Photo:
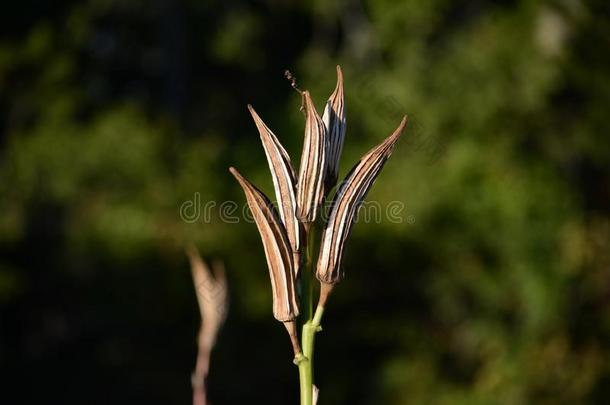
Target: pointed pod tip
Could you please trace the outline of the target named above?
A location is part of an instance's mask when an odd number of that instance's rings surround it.
[[[269,130],[266,125],[258,114],[250,104],[248,104],[248,109],[254,121],[256,126],[258,129],[259,134],[262,138],[266,135]]]
[[[230,173],[233,175],[243,188],[248,188],[249,185],[250,187],[250,183],[235,167],[231,166],[229,169]]]
[[[396,130],[395,130],[393,135],[397,137],[401,135],[408,121],[408,119],[407,115],[404,115],[399,125]]]
[[[248,104],[247,106],[248,110],[254,119],[258,118],[258,115],[251,104]]]
[[[235,167],[231,166],[229,168],[229,172],[234,176],[237,178],[242,177],[241,175]]]
[[[336,70],[338,78],[338,79],[342,81],[343,79],[343,75],[342,70],[340,65],[336,65]]]
[[[256,189],[256,187],[245,177],[234,167],[230,166],[229,170],[238,182],[246,194],[255,192],[255,191],[260,193],[266,198],[263,193]]]
[[[343,103],[343,74],[340,65],[336,66],[337,79],[336,86],[334,90],[329,99],[329,101],[332,101],[337,99],[338,97]]]
[[[392,134],[387,137],[378,147],[380,147],[383,145],[388,148],[392,149],[402,134],[407,123],[407,116],[405,115],[401,121],[399,125],[392,133]]]

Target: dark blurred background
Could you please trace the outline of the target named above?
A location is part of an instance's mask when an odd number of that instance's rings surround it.
[[[272,318],[270,286],[261,243],[254,224],[223,222],[220,202],[245,200],[226,168],[232,164],[272,195],[266,160],[245,105],[251,102],[298,163],[304,125],[298,96],[282,76],[287,67],[296,75],[300,87],[310,89],[319,109],[335,86],[335,64],[343,65],[349,118],[342,174],[367,150],[390,133],[405,112],[410,118],[409,127],[368,198],[385,208],[397,201],[405,205],[397,220],[360,221],[355,227],[345,258],[347,278],[334,293],[317,344],[316,379],[321,391],[320,404],[605,404],[610,393],[610,4],[606,0],[509,1],[429,1],[347,0],[336,2],[145,0],[23,1],[3,3],[0,19],[0,398],[2,404],[62,403],[73,404],[189,403],[199,315],[183,245],[193,240],[205,257],[225,260],[231,295],[230,312],[212,359],[209,394],[214,404],[289,404],[298,402],[298,379],[285,330]],[[190,201],[202,206],[212,201],[217,205],[181,220],[180,208]]]

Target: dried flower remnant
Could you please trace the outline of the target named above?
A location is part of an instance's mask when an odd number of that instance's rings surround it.
[[[207,263],[202,260],[195,246],[190,246],[185,250],[190,261],[191,271],[201,317],[201,324],[198,336],[198,347],[196,365],[191,378],[193,390],[193,405],[205,405],[207,400],[206,395],[206,379],[209,372],[209,367],[211,352],[215,344],[218,332],[226,317],[228,306],[227,283],[222,262],[213,262],[213,274]]]
[[[346,130],[346,121],[343,84],[343,74],[340,66],[337,66],[337,84],[326,105],[322,119],[326,128],[328,140],[328,150],[326,154],[325,195],[335,186],[338,178],[339,166]]]
[[[333,285],[339,282],[344,277],[341,265],[344,247],[349,235],[359,206],[377,177],[391,153],[407,122],[405,116],[394,133],[364,155],[348,174],[336,193],[333,201],[329,219],[322,236],[316,274],[321,283]]]
[[[271,173],[277,202],[279,210],[280,217],[285,227],[294,257],[295,273],[298,274],[300,238],[300,224],[295,215],[297,205],[296,202],[296,187],[295,174],[288,154],[272,131],[266,125],[259,116],[251,105],[247,105],[258,129]]]
[[[276,319],[282,322],[294,321],[299,313],[295,284],[295,277],[291,254],[290,244],[284,227],[268,198],[238,172],[235,168],[231,167],[230,171],[240,184],[246,196],[249,207],[252,213],[261,237],[270,273],[273,297],[273,312]]]
[[[213,263],[213,273],[208,264],[203,261],[197,250],[194,246],[189,246],[186,251],[191,265],[191,271],[194,285],[196,290],[196,294],[205,333],[205,338],[203,339],[208,347],[214,346],[217,334],[226,317],[228,305],[227,290],[227,283],[223,264],[219,261]]]
[[[299,170],[299,175],[297,189],[297,216],[300,221],[304,223],[311,223],[315,221],[318,208],[323,197],[323,189],[324,177],[326,169],[326,152],[328,148],[326,130],[323,122],[315,109],[312,99],[308,91],[304,91],[303,95],[306,120],[304,141],[303,148]]]

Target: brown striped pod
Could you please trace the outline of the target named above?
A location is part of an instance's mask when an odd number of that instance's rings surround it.
[[[324,185],[324,176],[326,172],[326,160],[325,156],[328,149],[326,131],[324,124],[314,107],[313,102],[308,91],[304,91],[303,96],[306,119],[304,141],[299,170],[299,174],[297,186],[297,218],[304,223],[311,223],[315,221],[319,206],[323,197]]]
[[[351,170],[339,187],[334,197],[328,221],[323,232],[317,265],[316,276],[323,284],[337,284],[343,277],[343,271],[341,265],[344,248],[352,227],[359,206],[379,174],[390,155],[407,122],[405,116],[397,129],[388,138],[365,154]]]
[[[337,82],[334,90],[327,102],[322,119],[326,129],[328,140],[328,147],[326,155],[326,169],[324,185],[326,195],[335,185],[338,178],[340,161],[346,130],[346,120],[344,96],[343,85],[343,75],[340,66],[337,66]]]
[[[291,246],[286,231],[275,209],[269,199],[258,189],[238,172],[235,168],[231,167],[229,170],[238,181],[244,192],[249,206],[261,237],[270,274],[273,298],[273,312],[276,319],[282,322],[294,321],[299,314],[296,286],[296,277],[293,264]]]
[[[296,200],[296,186],[295,175],[289,155],[281,144],[276,136],[267,126],[262,120],[251,105],[247,106],[256,124],[267,159],[272,178],[276,199],[278,206],[280,218],[285,227],[288,239],[290,243],[294,260],[295,271],[298,275],[300,240],[300,224],[296,216],[297,203]]]

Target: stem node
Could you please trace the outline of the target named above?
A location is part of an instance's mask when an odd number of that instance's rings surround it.
[[[298,366],[303,362],[309,360],[301,353],[299,353],[294,357],[293,362],[294,364]]]

